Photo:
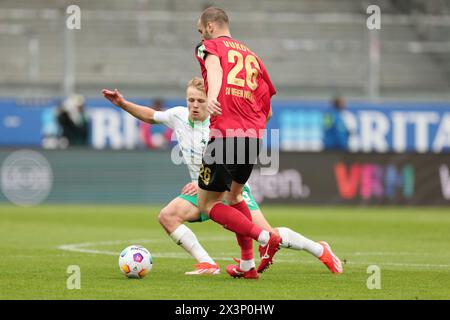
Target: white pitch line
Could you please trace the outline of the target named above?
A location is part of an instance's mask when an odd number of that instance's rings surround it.
[[[159,243],[166,242],[166,239],[140,239],[136,240],[118,240],[108,241],[90,242],[74,244],[65,244],[58,246],[58,249],[67,251],[84,253],[97,254],[110,255],[117,256],[120,252],[92,249],[86,249],[89,247],[115,245],[117,244],[128,243],[140,244],[145,243]],[[171,258],[192,259],[184,253],[172,252],[168,252],[166,253],[157,254],[152,253],[152,257]],[[227,237],[206,237],[205,240],[210,241],[226,241],[230,239]]]
[[[434,255],[430,253],[416,252],[355,252],[353,253],[346,253],[347,255],[364,256],[388,256],[386,255],[393,256],[432,256]]]
[[[394,263],[388,262],[390,263],[381,263],[381,265],[395,266],[408,267],[414,267],[433,268],[450,268],[450,265],[446,264],[423,264],[405,263]],[[370,265],[367,263],[363,263],[365,264]],[[362,263],[358,263],[361,264],[363,264]]]
[[[164,239],[141,239],[137,240],[120,240],[108,241],[90,242],[74,244],[65,244],[58,246],[58,249],[66,251],[84,253],[117,256],[120,252],[92,249],[87,248],[103,245],[113,245],[125,243],[133,243],[137,244],[146,243],[159,243],[167,241]],[[376,261],[368,262],[357,261],[359,262],[347,261],[346,265],[362,265],[366,266],[371,265],[419,268],[439,268],[450,269],[450,264],[429,264],[407,263],[383,262]],[[152,253],[152,257],[159,258],[194,259],[185,252],[166,252],[164,253]],[[316,264],[316,261],[308,261],[297,259],[284,259],[275,259],[277,262],[303,264]],[[211,257],[215,260],[222,261],[231,261],[236,252],[230,253],[222,252],[220,256]],[[230,239],[227,237],[205,237],[202,239],[209,241],[225,241]],[[360,256],[365,255],[369,256],[372,252],[356,252],[346,254],[351,255]],[[393,252],[373,252],[373,255],[391,254],[392,255],[397,254]],[[288,256],[293,256],[292,251]]]

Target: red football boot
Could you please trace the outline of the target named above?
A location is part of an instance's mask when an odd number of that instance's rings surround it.
[[[220,274],[220,269],[218,265],[216,264],[212,264],[206,262],[200,263],[199,263],[195,265],[195,271],[185,272],[186,275],[216,275]]]
[[[268,242],[265,246],[259,246],[259,249],[261,260],[257,270],[258,273],[262,273],[264,271],[273,263],[272,259],[276,252],[280,249],[280,245],[282,240],[280,236],[276,235],[275,233],[271,233],[270,238]]]
[[[319,244],[322,245],[323,249],[323,253],[321,257],[319,258],[326,266],[330,271],[331,272],[337,274],[341,274],[343,273],[343,269],[342,264],[340,260],[332,251],[328,243],[320,240]]]
[[[259,277],[258,273],[256,272],[255,268],[253,268],[248,271],[244,271],[240,269],[240,265],[239,264],[237,265],[228,265],[226,268],[226,272],[231,276],[234,278],[254,279],[258,279]],[[237,263],[241,262],[237,259],[233,258]]]

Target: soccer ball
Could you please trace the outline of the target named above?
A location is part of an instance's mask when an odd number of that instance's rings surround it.
[[[124,249],[121,253],[119,257],[119,267],[122,272],[126,277],[131,278],[143,278],[147,273],[151,271],[152,267],[152,257],[150,252],[145,248],[141,246],[137,245],[133,245]]]

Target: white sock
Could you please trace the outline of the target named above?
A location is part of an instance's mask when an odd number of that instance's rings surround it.
[[[192,256],[196,259],[199,263],[206,262],[213,264],[215,264],[214,260],[213,260],[201,245],[198,240],[194,233],[186,226],[182,224],[172,233],[171,232],[170,236],[176,244],[180,245]]]
[[[264,230],[260,233],[260,234],[257,241],[263,246],[267,245],[268,242],[270,238],[270,233],[268,231]]]
[[[313,255],[318,258],[323,254],[323,247],[318,243],[306,238],[300,234],[288,228],[282,227],[277,228],[277,229],[282,239],[281,247],[297,250],[305,250]]]
[[[254,259],[250,259],[252,260],[240,260],[240,269],[244,271],[248,271],[253,268],[255,268],[255,263]]]

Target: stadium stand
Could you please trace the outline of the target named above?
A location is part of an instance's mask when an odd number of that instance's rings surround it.
[[[101,87],[108,85],[128,89],[131,94],[142,95],[178,92],[191,76],[199,73],[199,68],[193,57],[195,45],[200,41],[195,27],[198,14],[209,2],[192,0],[74,1],[34,0],[0,0],[0,86],[0,96],[21,95],[23,90],[14,92],[15,88],[25,85],[53,95],[59,93],[64,70],[64,23],[66,6],[75,3],[82,8],[82,29],[75,32],[75,74],[78,91],[91,96]],[[339,0],[280,0],[275,9],[270,0],[259,1],[222,0],[212,2],[227,9],[233,22],[233,33],[263,58],[281,94],[288,96],[327,96],[336,92],[344,92],[349,96],[366,97],[369,68],[369,32],[365,24],[368,1]],[[379,33],[381,48],[380,89],[382,96],[398,96],[424,93],[428,96],[450,91],[450,20],[448,15],[440,19],[436,15],[448,14],[449,1],[430,1],[425,6],[422,1],[415,1],[416,6],[407,6],[408,10],[403,9],[402,1],[376,1],[386,18],[382,18],[382,29]],[[418,17],[430,17],[430,23],[412,21]]]

